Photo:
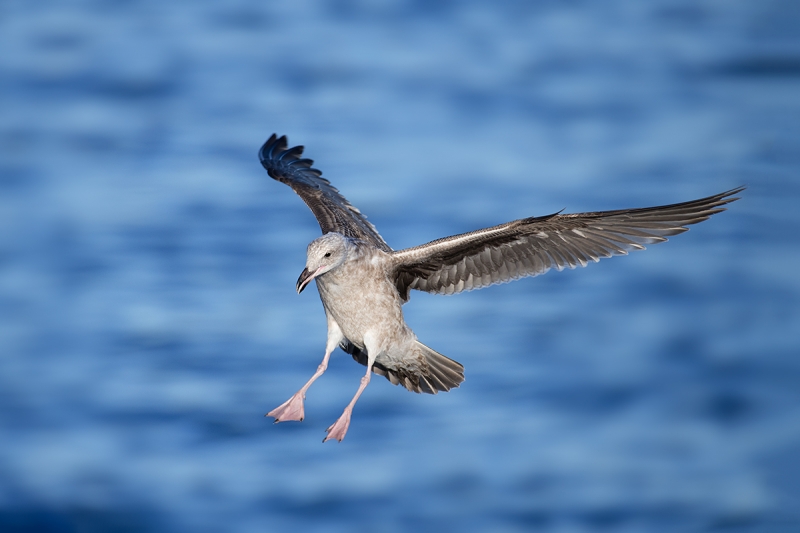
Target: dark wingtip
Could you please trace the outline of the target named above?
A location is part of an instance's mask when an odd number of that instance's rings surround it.
[[[304,147],[300,145],[289,148],[286,136],[279,136],[272,134],[259,150],[259,158],[262,165],[268,172],[271,177],[280,180],[280,175],[290,174],[297,178],[301,175],[319,177],[323,174],[317,169],[312,168],[313,160],[299,157],[303,154]],[[319,185],[310,181],[305,184],[317,187]]]
[[[725,192],[721,196],[727,200],[732,202],[733,201],[740,199],[740,197],[731,198],[731,197],[740,193],[746,190],[747,186],[743,185],[730,190]]]
[[[274,158],[274,153],[277,146],[278,148],[278,152],[282,151],[281,146],[284,150],[287,145],[287,141],[286,136],[279,137],[274,132],[265,143],[261,147],[259,150],[259,158],[262,164],[266,169],[266,162]]]
[[[722,206],[736,201],[740,199],[740,196],[734,196],[746,190],[746,186],[740,186],[708,198],[705,200],[712,200],[711,205],[714,209],[708,213],[712,215],[726,210],[728,208]]]

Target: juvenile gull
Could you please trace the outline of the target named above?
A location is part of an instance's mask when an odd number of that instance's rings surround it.
[[[693,201],[655,207],[574,214],[555,214],[521,219],[484,229],[440,239],[416,247],[395,251],[381,238],[375,227],[330,184],[313,165],[313,160],[301,158],[303,146],[288,148],[286,137],[273,134],[259,151],[260,161],[271,177],[290,186],[303,199],[317,219],[324,235],[308,244],[307,263],[296,284],[298,294],[314,279],[327,317],[328,336],[323,360],[307,383],[287,401],[267,414],[278,422],[304,419],[304,397],[311,384],[326,370],[331,353],[338,346],[368,368],[356,392],[338,420],[327,429],[326,439],[342,440],[348,430],[353,407],[370,381],[371,371],[384,376],[394,384],[400,384],[410,391],[434,394],[456,387],[464,380],[463,366],[422,344],[404,321],[401,306],[408,301],[411,289],[440,294],[452,294],[564,268],[574,268],[614,255],[625,255],[630,250],[644,249],[644,245],[667,241],[666,237],[687,231],[686,225],[698,223],[725,209],[721,206],[739,199],[733,196],[745,188],[741,187]]]

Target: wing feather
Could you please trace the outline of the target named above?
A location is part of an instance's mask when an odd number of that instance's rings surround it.
[[[313,163],[311,159],[300,158],[304,149],[303,145],[287,148],[287,140],[285,136],[278,137],[274,133],[259,150],[260,161],[271,177],[290,186],[302,199],[316,217],[323,233],[337,232],[349,237],[368,242],[388,253],[391,249],[375,228],[358,209],[351,205],[327,179],[321,177],[321,171],[312,167]]]
[[[666,241],[668,237],[688,231],[686,226],[707,220],[710,216],[725,210],[723,206],[738,199],[735,195],[745,189],[741,187],[723,193],[692,201],[656,207],[536,217],[527,218],[472,232],[436,240],[420,246],[394,252],[396,286],[402,297],[407,300],[411,289],[442,294],[450,294],[543,273],[551,269],[575,268],[614,255],[625,255],[631,250],[642,250],[647,245]]]

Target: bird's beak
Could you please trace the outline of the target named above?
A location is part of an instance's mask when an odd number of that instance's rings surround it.
[[[297,293],[300,294],[311,280],[314,279],[322,267],[321,267],[312,273],[307,269],[309,268],[304,268],[297,281],[296,286]]]

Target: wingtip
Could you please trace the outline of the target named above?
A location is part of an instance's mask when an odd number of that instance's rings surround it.
[[[309,159],[299,159],[304,151],[304,146],[300,145],[288,148],[288,141],[285,135],[279,137],[273,133],[267,141],[263,144],[259,150],[259,158],[263,166],[267,166],[270,161],[279,161],[286,160],[292,163],[301,163],[305,166],[310,167],[314,162]]]
[[[715,199],[715,203],[717,208],[714,212],[709,214],[715,214],[722,211],[726,211],[726,208],[721,206],[740,200],[741,196],[735,196],[747,189],[747,187],[743,185],[716,195]]]
[[[261,147],[259,150],[259,158],[263,166],[266,166],[266,162],[280,157],[283,153],[287,152],[288,142],[287,137],[283,135],[279,137],[274,132],[265,143]],[[294,155],[302,154],[303,148],[302,146],[296,146],[289,150]]]
[[[747,185],[741,185],[724,193],[724,197],[730,201],[734,201],[740,199],[739,197],[730,198],[733,196],[743,192],[747,189]]]
[[[262,165],[271,158],[275,147],[281,141],[286,145],[286,137],[282,136],[278,138],[277,134],[273,133],[265,143],[260,147],[258,154]]]

